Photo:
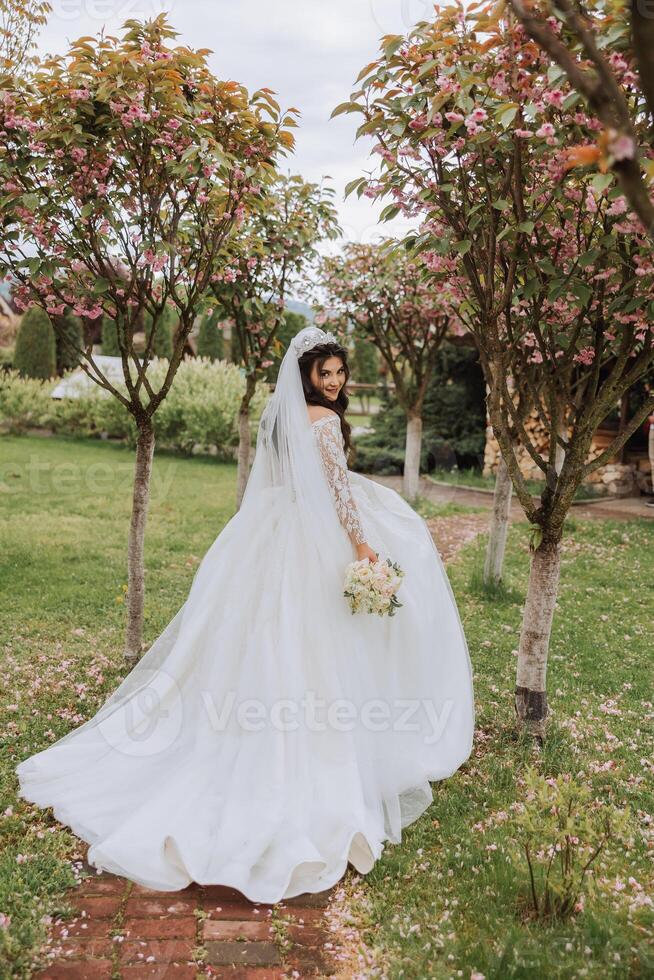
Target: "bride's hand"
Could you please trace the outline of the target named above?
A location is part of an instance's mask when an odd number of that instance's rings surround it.
[[[368,558],[371,563],[375,563],[378,559],[378,554],[365,543],[356,545],[357,560],[362,560]]]

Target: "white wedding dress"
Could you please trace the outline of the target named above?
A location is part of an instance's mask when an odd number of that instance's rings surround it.
[[[88,862],[153,889],[178,891],[192,882],[232,886],[254,901],[270,903],[334,885],[350,863],[365,875],[381,855],[386,841],[400,842],[402,828],[419,817],[432,800],[431,782],[451,776],[470,755],[473,741],[474,705],[471,663],[452,591],[426,524],[396,492],[347,469],[338,417],[331,415],[310,423],[301,385],[297,356],[326,335],[314,327],[298,333],[282,362],[277,385],[260,421],[256,454],[242,506],[215,539],[198,568],[184,605],[93,718],[17,766],[21,796],[43,807],[52,806],[55,816],[89,844]],[[351,541],[361,540],[400,563],[406,574],[397,596],[403,604],[392,618],[351,613],[343,594],[344,569],[355,558]]]

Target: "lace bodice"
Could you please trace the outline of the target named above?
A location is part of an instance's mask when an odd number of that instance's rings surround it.
[[[364,543],[366,538],[357,507],[352,494],[339,417],[335,413],[321,417],[312,423],[322,461],[326,474],[329,487],[333,497],[340,522],[354,544]]]

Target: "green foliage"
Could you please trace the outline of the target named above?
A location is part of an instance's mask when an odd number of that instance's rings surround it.
[[[225,361],[211,361],[208,357],[182,360],[166,399],[154,416],[153,424],[158,447],[185,453],[208,453],[226,461],[233,458],[233,449],[238,443],[237,419],[239,406],[245,387],[244,375],[237,366]],[[51,399],[52,383],[22,379],[15,370],[0,376],[0,423],[6,432],[21,433],[35,426],[47,426],[60,435],[83,437],[108,436],[135,445],[136,427],[133,418],[118,400],[94,384],[82,397]],[[268,395],[267,385],[261,383],[257,386],[251,409],[253,432]],[[156,359],[149,364],[148,377],[153,384],[161,383],[168,367],[166,359]],[[125,391],[123,382],[114,382],[120,390]]]
[[[379,378],[380,355],[377,349],[369,340],[357,335],[354,339],[353,355],[351,359],[351,365],[352,373],[356,382],[369,384],[378,382]]]
[[[437,353],[434,373],[426,393],[423,414],[424,434],[428,457],[427,469],[432,470],[443,458],[452,460],[460,469],[467,466],[480,467],[483,457],[486,433],[485,383],[475,348],[445,341]]]
[[[274,352],[271,356],[273,363],[266,371],[266,380],[270,382],[275,382],[277,378],[282,359],[289,346],[291,339],[301,330],[307,326],[307,320],[305,316],[299,313],[286,310],[277,331]]]
[[[219,308],[214,308],[211,312],[202,314],[200,322],[197,344],[197,356],[206,357],[212,360],[220,360],[224,358],[225,342],[222,330],[217,327],[221,320],[221,312]]]
[[[154,330],[154,338],[152,346],[152,351],[155,357],[171,359],[173,351],[173,335],[179,324],[179,319],[172,306],[167,304],[158,318]],[[145,343],[149,342],[153,329],[153,316],[147,311],[143,316],[144,322]]]
[[[224,361],[211,361],[208,357],[182,360],[169,394],[154,417],[155,437],[161,446],[190,454],[197,451],[211,452],[221,459],[233,459],[233,447],[238,445],[238,411],[245,389],[245,376],[236,364]],[[252,435],[268,395],[267,385],[259,382],[250,406]],[[155,382],[162,379],[166,365],[158,362],[152,373]]]
[[[83,325],[81,319],[69,312],[52,318],[56,328],[55,333],[57,374],[62,375],[67,371],[75,368],[79,364],[80,358],[71,344],[78,348],[83,347],[84,340]]]
[[[530,765],[524,772],[525,802],[514,816],[513,825],[515,834],[509,851],[517,879],[525,878],[524,869],[525,861],[528,871],[528,884],[520,899],[523,913],[528,917],[545,921],[569,919],[575,911],[584,909],[584,892],[592,889],[594,880],[591,876],[596,860],[609,841],[628,847],[628,838],[638,830],[629,808],[619,808],[605,800],[593,800],[590,789],[567,774],[546,778]]]
[[[471,465],[478,467],[483,456],[485,440],[485,391],[482,373],[474,349],[445,341],[435,356],[435,366],[426,392],[423,413],[423,436],[421,454],[421,472],[430,472],[439,467],[450,468],[455,465],[463,467]],[[380,412],[374,417],[374,432],[358,437],[356,441],[356,456],[353,467],[361,472],[370,472],[388,475],[402,473],[406,435],[406,415],[393,396],[392,390],[384,386],[381,396]]]
[[[50,393],[53,387],[51,382],[40,379],[25,378],[14,368],[0,374],[0,421],[3,431],[15,434],[24,433],[29,427],[38,427],[46,425],[50,419],[51,403]]]
[[[15,345],[9,346],[0,346],[0,369],[4,369],[11,368],[13,365],[15,350]]]
[[[56,376],[56,347],[54,330],[49,316],[41,307],[31,306],[24,314],[21,320],[16,341],[14,360],[14,367],[25,377],[43,379],[48,379]]]
[[[112,356],[120,356],[120,351],[117,333],[117,326],[115,320],[103,313],[101,325],[101,345],[103,355]]]

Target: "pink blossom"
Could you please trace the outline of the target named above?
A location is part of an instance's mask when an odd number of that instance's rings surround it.
[[[555,127],[550,123],[547,122],[542,124],[536,132],[536,135],[540,137],[550,137],[555,135]]]
[[[607,214],[612,215],[617,215],[624,214],[627,210],[628,205],[626,199],[623,195],[619,195],[611,204],[607,211]]]
[[[152,270],[155,272],[161,271],[165,267],[168,262],[168,256],[158,256],[150,249],[145,249],[143,256],[144,263],[151,266]]]
[[[427,114],[422,114],[415,117],[409,124],[409,128],[415,131],[422,131],[427,128]]]
[[[71,150],[70,156],[76,163],[80,163],[87,155],[86,149],[80,147],[76,147]]]
[[[82,88],[80,89],[73,89],[69,91],[68,96],[72,101],[78,101],[90,98],[90,90],[86,88]]]
[[[545,102],[558,108],[562,107],[564,99],[564,94],[559,88],[551,91],[546,91],[543,96]]]
[[[609,151],[616,160],[633,159],[635,154],[635,144],[633,138],[625,134],[616,137],[609,145]]]

